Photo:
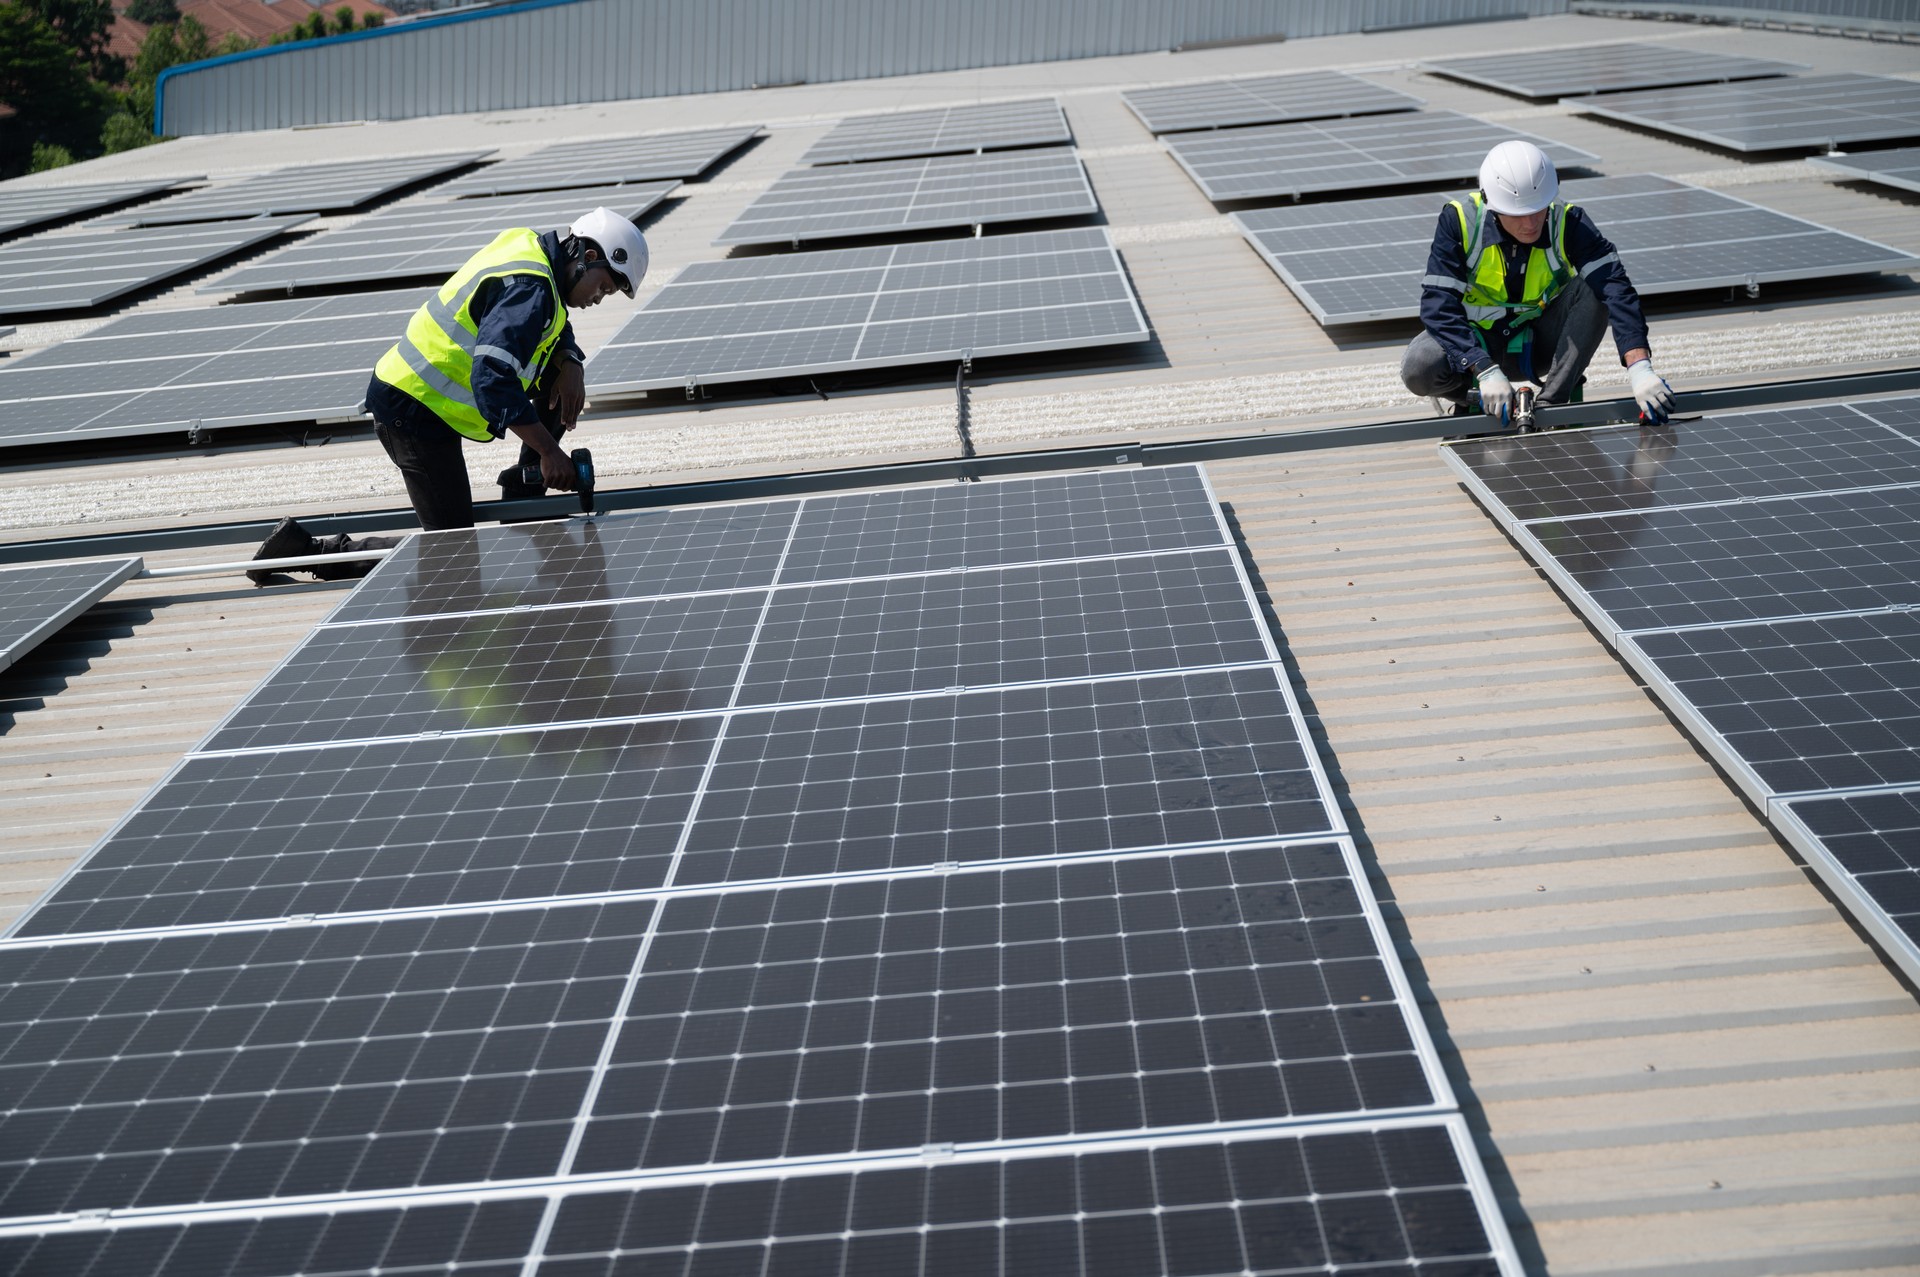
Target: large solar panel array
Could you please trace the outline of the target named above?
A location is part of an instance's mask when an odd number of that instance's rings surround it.
[[[92,211],[168,191],[190,179],[145,179],[120,182],[46,187],[22,186],[14,183],[0,184],[0,236],[77,217]]]
[[[472,164],[491,152],[479,151],[421,156],[358,159],[348,162],[284,168],[206,187],[140,207],[112,219],[117,225],[154,226],[288,213],[332,213],[352,210],[397,190]]]
[[[753,138],[759,131],[758,125],[596,140],[542,147],[536,152],[495,163],[438,188],[435,194],[461,197],[482,196],[672,179],[692,179]]]
[[[382,210],[343,227],[326,231],[225,274],[196,290],[203,293],[287,291],[338,284],[449,276],[507,227],[528,226],[542,231],[564,227],[599,205],[636,219],[671,193],[679,183],[668,183],[602,187],[489,198],[410,203]]]
[[[588,380],[601,393],[748,380],[831,370],[880,367],[1140,341],[1148,337],[1146,323],[1105,228],[1087,228],[692,263],[647,302],[589,361]]]
[[[1866,181],[1920,193],[1920,146],[1846,154],[1833,154],[1810,157],[1807,163],[1850,179]]]
[[[415,289],[126,315],[82,336],[40,350],[0,368],[0,448],[90,438],[151,434],[292,421],[328,421],[358,417],[371,368],[427,294]]]
[[[1562,198],[1585,209],[1620,252],[1637,290],[1643,295],[1914,268],[1920,261],[1914,254],[1766,209],[1725,194],[1650,174],[1565,181]],[[1417,316],[1422,278],[1444,195],[1402,195],[1233,213],[1242,233],[1308,309],[1326,326]]]
[[[275,237],[312,219],[304,215],[177,227],[82,233],[64,232],[30,236],[0,246],[0,314],[16,315],[88,308],[185,273]]]
[[[1381,1272],[1381,1264],[1491,1277],[1519,1272],[1224,520],[1197,466],[850,494],[421,535],[400,547],[0,945],[0,1271],[199,1273],[272,1255],[276,1271],[951,1273]]]
[[[1434,111],[1174,134],[1165,140],[1169,151],[1208,197],[1215,202],[1423,183],[1474,177],[1491,146],[1518,137],[1536,142],[1561,170],[1591,164],[1597,157],[1586,151],[1452,112]]]
[[[1088,215],[1099,207],[1074,149],[1062,146],[959,156],[942,156],[792,170],[760,195],[712,242],[717,245],[786,243],[903,231]]]
[[[969,152],[1071,142],[1072,136],[1063,112],[1056,99],[1043,98],[844,118],[801,156],[801,163],[815,165]]]
[[[1419,67],[1448,77],[1532,98],[1542,98],[1781,76],[1806,68],[1802,65],[1708,52],[1695,47],[1629,42],[1422,61]]]
[[[141,570],[144,563],[139,558],[31,565],[0,570],[0,670],[6,669],[120,584]]]
[[[1121,98],[1153,134],[1251,124],[1287,122],[1414,110],[1422,100],[1339,71],[1315,71],[1125,91]]]
[[[1495,517],[1717,759],[1908,974],[1920,978],[1920,611],[1920,401],[1910,398],[1707,418],[1662,430],[1620,427],[1469,441],[1448,446],[1444,454]]]
[[[1920,136],[1920,81],[1849,73],[1654,90],[1569,99],[1581,111],[1743,152],[1794,149],[1823,150],[1850,143]]]

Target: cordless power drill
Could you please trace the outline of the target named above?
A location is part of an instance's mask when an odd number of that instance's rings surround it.
[[[580,448],[572,451],[571,458],[576,470],[578,494],[583,512],[591,513],[593,509],[595,474],[590,449]],[[511,483],[517,483],[525,487],[540,488],[545,486],[541,468],[537,463],[507,468],[499,474],[498,481],[503,487]]]

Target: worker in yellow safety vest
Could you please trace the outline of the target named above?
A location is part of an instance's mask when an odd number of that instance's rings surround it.
[[[472,527],[473,496],[461,448],[466,439],[484,443],[510,433],[520,439],[520,465],[538,466],[542,485],[503,484],[503,497],[514,499],[577,487],[575,466],[559,442],[585,405],[584,360],[568,322],[567,310],[594,306],[617,290],[632,298],[649,265],[647,241],[630,220],[607,208],[596,208],[562,232],[506,229],[467,262],[411,316],[401,339],[378,360],[365,401],[380,441],[401,474],[423,530]],[[255,555],[256,560],[388,548],[391,538],[313,537],[293,519],[282,519]],[[372,561],[317,564],[311,571],[322,580],[364,576]],[[248,576],[263,585],[272,572],[255,569]]]
[[[1559,182],[1552,162],[1535,144],[1517,139],[1495,145],[1481,164],[1478,191],[1441,209],[1422,286],[1422,331],[1404,352],[1401,369],[1404,384],[1416,395],[1431,397],[1438,414],[1470,415],[1474,398],[1485,413],[1508,423],[1516,406],[1516,383],[1534,383],[1539,405],[1578,402],[1585,371],[1609,326],[1643,420],[1662,425],[1673,407],[1673,389],[1652,368],[1647,325],[1640,302],[1619,255],[1584,210],[1558,200]]]

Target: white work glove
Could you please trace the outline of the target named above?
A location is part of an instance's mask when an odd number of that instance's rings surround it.
[[[1487,416],[1496,418],[1504,425],[1510,421],[1514,399],[1514,388],[1512,382],[1496,365],[1476,375],[1482,407]]]
[[[1668,382],[1653,370],[1650,359],[1642,358],[1627,368],[1632,393],[1644,420],[1656,426],[1665,424],[1674,404],[1674,393]]]

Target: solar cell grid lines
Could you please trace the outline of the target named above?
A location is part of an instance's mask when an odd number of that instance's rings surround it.
[[[144,566],[138,557],[102,561],[32,565],[0,570],[0,671],[8,668]]]
[[[1545,433],[1537,437],[1472,440],[1449,446],[1447,455],[1466,468],[1494,501],[1521,522],[1825,492],[1840,492],[1891,485],[1920,484],[1920,444],[1890,427],[1902,414],[1920,408],[1920,398],[1856,405],[1820,405],[1751,414],[1717,414],[1687,423],[1684,431],[1662,432],[1627,426]]]
[[[692,263],[651,298],[589,361],[588,380],[599,393],[647,390],[1136,342],[1148,339],[1147,324],[1104,227]]]
[[[0,316],[90,308],[265,242],[312,219],[304,215],[195,225],[85,234],[66,232],[35,235],[0,245]]]
[[[1169,151],[1210,200],[1217,202],[1264,197],[1411,184],[1473,177],[1491,145],[1517,136],[1536,142],[1562,170],[1582,166],[1597,158],[1586,151],[1444,110],[1176,134],[1164,139]]]
[[[1070,146],[994,152],[973,156],[941,156],[790,171],[756,199],[713,241],[716,245],[789,243],[896,231],[1087,215],[1098,209],[1082,165]]]
[[[11,1102],[0,1118],[0,1165],[10,1217],[53,1215],[104,1207],[158,1206],[528,1178],[554,1173],[655,905],[640,900],[596,905],[245,931],[82,946],[0,947],[0,1002]],[[101,1128],[114,1130],[111,1152],[102,1154]]]
[[[590,1173],[981,1143],[1046,1134],[1065,1137],[1264,1118],[1375,1114],[1431,1107],[1445,1091],[1423,1069],[1404,991],[1396,987],[1340,846],[1328,844],[1230,854],[1210,853],[672,899],[665,904],[574,1169]]]
[[[1920,953],[1920,790],[1906,789],[1840,796],[1800,799],[1777,805],[1830,855],[1879,909],[1883,911],[1906,942],[1904,949]]]
[[[801,156],[801,164],[817,165],[979,151],[1070,142],[1073,138],[1059,103],[1050,97],[1014,101],[972,104],[915,111],[849,117],[840,121]]]
[[[407,317],[428,295],[421,289],[125,315],[90,332],[23,357],[0,372],[0,447],[286,421],[358,418],[370,368],[404,328]]]
[[[990,1160],[964,1157],[939,1165],[883,1163],[696,1183],[603,1184],[558,1195],[550,1232],[542,1229],[548,1198],[539,1196],[141,1225],[136,1222],[0,1239],[0,1270],[96,1277],[136,1271],[156,1277],[201,1277],[210,1272],[297,1271],[352,1277],[401,1272],[425,1255],[438,1272],[494,1276],[531,1271],[538,1277],[613,1277],[617,1273],[714,1274],[742,1272],[994,1277],[1083,1272],[1110,1277],[1154,1277],[1204,1264],[1203,1272],[1377,1273],[1394,1260],[1443,1277],[1511,1277],[1511,1246],[1486,1204],[1487,1192],[1459,1118],[1440,1117],[1329,1125],[1306,1133],[1251,1132],[1199,1140],[1114,1143],[1097,1149],[1024,1152]]]
[[[1808,157],[1807,163],[1849,179],[1866,181],[1910,191],[1920,192],[1920,146],[1847,154],[1833,154]]]
[[[536,152],[495,163],[437,188],[435,194],[462,198],[635,182],[695,178],[757,135],[759,126],[739,127],[603,139],[544,147]]]
[[[1638,291],[1644,295],[1871,272],[1909,270],[1920,263],[1915,254],[1770,210],[1725,194],[1648,174],[1571,180],[1561,184],[1563,199],[1587,210],[1604,235],[1615,243]],[[1418,315],[1421,277],[1445,196],[1404,195],[1239,212],[1231,215],[1247,239],[1324,327]]]
[[[78,185],[34,186],[11,183],[0,184],[0,236],[81,216],[99,209],[165,192],[195,178],[167,178]]]
[[[1407,111],[1419,107],[1422,100],[1339,71],[1313,71],[1125,91],[1121,98],[1152,133]]]
[[[1738,152],[1793,149],[1820,150],[1850,143],[1920,136],[1920,81],[1849,73],[1653,90],[1568,99],[1581,111],[1693,139]]]
[[[668,182],[502,196],[493,198],[410,202],[383,209],[342,227],[331,229],[225,274],[196,290],[203,293],[238,293],[264,290],[285,291],[336,284],[449,275],[505,229],[526,225],[542,232],[565,226],[595,207],[606,206],[629,218],[637,218],[669,195],[679,184]]]
[[[1424,61],[1420,67],[1453,78],[1536,99],[1634,89],[1775,77],[1806,69],[1803,65],[1714,53],[1693,47],[1630,42]]]
[[[389,741],[327,749],[299,749],[189,758],[22,924],[19,934],[30,937],[224,924],[305,916],[473,906],[495,902],[650,890],[660,887],[721,725],[714,717],[633,724]]]
[[[369,157],[344,163],[296,166],[248,176],[178,195],[112,217],[115,225],[154,226],[287,213],[335,213],[348,211],[401,189],[472,164],[491,152],[476,151],[435,155],[388,158]]]

